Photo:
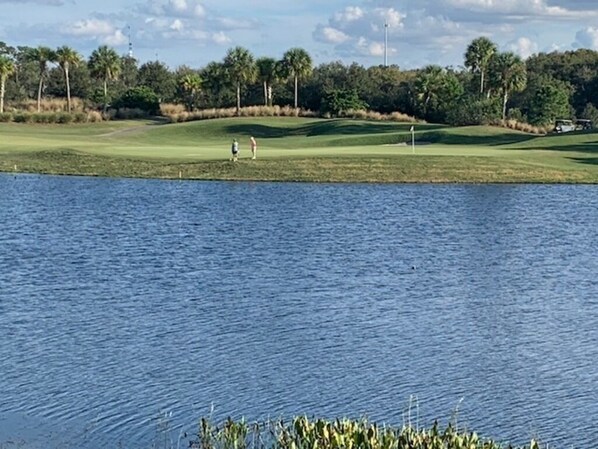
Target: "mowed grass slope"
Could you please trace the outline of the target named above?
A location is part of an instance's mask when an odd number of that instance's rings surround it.
[[[455,128],[425,124],[415,124],[416,149],[412,152],[410,124],[339,119],[333,120],[298,118],[234,118],[174,124],[164,124],[152,121],[133,121],[78,125],[46,125],[0,124],[0,170],[39,173],[142,177],[204,179],[356,182],[536,182],[598,183],[598,133],[591,132],[560,135],[536,136],[496,127],[465,127]],[[230,163],[230,143],[234,137],[240,141],[240,162]],[[249,138],[252,134],[258,140],[258,160],[250,161]]]

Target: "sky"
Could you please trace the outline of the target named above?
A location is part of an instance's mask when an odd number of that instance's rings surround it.
[[[419,68],[432,64],[460,68],[467,45],[477,37],[486,36],[496,43],[501,51],[512,51],[525,58],[535,53],[586,48],[598,50],[598,0],[121,0],[0,0],[0,40],[12,46],[71,46],[86,58],[99,45],[108,45],[127,55],[130,36],[134,55],[142,63],[154,60],[163,61],[173,69],[181,65],[200,68],[213,61],[222,61],[228,49],[237,46],[246,47],[255,57],[268,56],[279,59],[286,50],[297,46],[307,50],[316,64],[338,61],[348,64],[356,62],[367,67],[384,63],[385,46],[388,64],[395,64],[404,69]]]

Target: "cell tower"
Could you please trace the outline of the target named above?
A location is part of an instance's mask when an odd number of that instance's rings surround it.
[[[128,56],[129,58],[133,58],[133,47],[131,39],[131,29],[129,25],[128,27]]]

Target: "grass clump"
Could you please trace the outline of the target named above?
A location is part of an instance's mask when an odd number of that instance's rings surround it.
[[[429,429],[414,428],[410,425],[395,427],[377,424],[364,420],[338,419],[331,421],[320,419],[310,419],[305,416],[299,416],[289,422],[275,421],[258,422],[250,424],[243,420],[235,421],[229,418],[219,425],[212,424],[210,419],[201,418],[197,438],[190,442],[189,447],[196,449],[501,449],[505,447],[489,439],[483,439],[474,432],[460,431],[450,424],[442,430],[437,422]],[[518,449],[541,449],[538,441],[532,440],[529,444]],[[517,449],[509,445],[509,449]]]

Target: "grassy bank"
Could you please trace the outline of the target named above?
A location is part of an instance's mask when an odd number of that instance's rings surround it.
[[[579,133],[564,135],[536,136],[500,128],[484,127],[449,128],[436,125],[416,125],[416,148],[412,152],[410,124],[403,124],[349,120],[331,120],[296,118],[235,118],[176,124],[165,124],[147,121],[114,122],[63,126],[53,125],[0,124],[0,171],[38,173],[103,176],[237,180],[347,182],[475,182],[598,183],[598,133]],[[241,147],[240,160],[236,163],[228,161],[231,138],[239,139]],[[258,141],[258,160],[251,160],[248,142],[252,134]]]

